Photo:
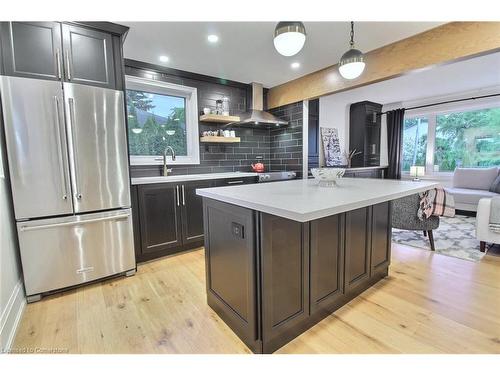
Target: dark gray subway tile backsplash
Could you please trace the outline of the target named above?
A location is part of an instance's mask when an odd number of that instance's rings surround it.
[[[271,149],[270,157],[271,163],[270,170],[295,171],[300,172],[302,169],[302,145],[303,133],[302,129],[303,125],[303,106],[302,102],[298,102],[268,110],[276,116],[289,122],[287,127],[276,129],[271,129]]]
[[[302,101],[270,110],[274,115],[289,122],[287,127],[276,129],[258,129],[233,127],[237,136],[241,138],[241,142],[232,144],[200,144],[200,165],[172,165],[172,175],[244,171],[242,172],[251,172],[251,164],[257,162],[257,158],[264,163],[267,171],[302,171]],[[235,115],[241,115],[251,104],[247,103],[251,86],[239,84],[235,86],[175,76],[164,73],[156,72],[154,76],[157,79],[198,88],[198,108],[200,113],[204,107],[215,108],[215,101],[226,96],[230,98],[230,114]],[[131,166],[131,177],[161,176],[162,166],[158,165],[138,166]],[[152,71],[126,65],[126,74],[138,76],[150,75]],[[199,122],[199,131],[218,130],[222,125]]]

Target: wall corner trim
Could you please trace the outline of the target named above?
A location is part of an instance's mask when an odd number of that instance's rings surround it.
[[[8,353],[11,349],[17,330],[26,306],[26,301],[22,279],[19,279],[13,290],[5,308],[1,313],[0,320],[0,353]]]

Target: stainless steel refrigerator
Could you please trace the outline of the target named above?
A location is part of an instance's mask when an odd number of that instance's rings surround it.
[[[77,84],[35,79],[0,76],[0,89],[8,164],[26,293],[30,302],[39,299],[41,294],[121,273],[134,273],[136,266],[133,245],[125,117],[123,92],[109,89]]]

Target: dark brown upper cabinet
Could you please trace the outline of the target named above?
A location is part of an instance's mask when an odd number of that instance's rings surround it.
[[[116,88],[115,65],[115,56],[113,48],[113,34],[81,26],[56,22],[2,22],[0,28],[2,47],[3,70],[5,75],[39,79],[58,80],[108,88]],[[116,61],[118,65],[122,62]]]
[[[56,22],[2,22],[0,27],[1,35],[2,53],[4,69],[4,74],[11,76],[15,76],[51,80],[61,80],[63,76],[62,55],[61,23]]]
[[[63,36],[64,61],[65,71],[65,79],[71,82],[111,88],[115,88],[114,63],[112,38],[110,34],[78,26],[62,24]]]

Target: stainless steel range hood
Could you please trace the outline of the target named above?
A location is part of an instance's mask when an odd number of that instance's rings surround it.
[[[252,109],[240,116],[240,121],[227,124],[229,126],[236,126],[258,128],[276,128],[288,125],[288,122],[280,119],[270,113],[263,111],[263,88],[262,84],[256,83],[252,83]]]

